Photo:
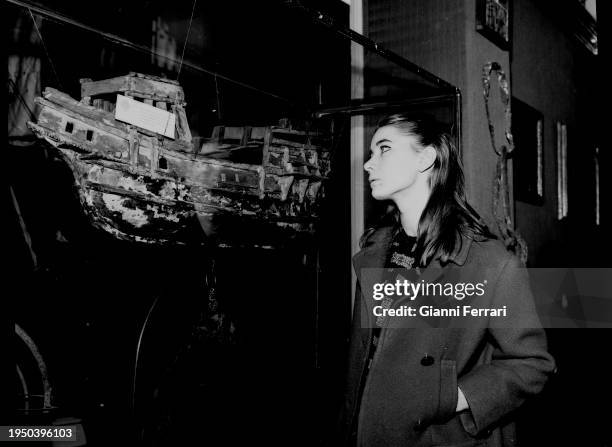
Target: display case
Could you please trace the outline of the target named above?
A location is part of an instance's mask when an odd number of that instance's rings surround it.
[[[194,435],[211,444],[238,445],[246,439],[284,446],[300,432],[306,445],[322,444],[331,434],[341,393],[339,382],[351,309],[351,202],[356,195],[367,205],[361,219],[367,220],[373,206],[362,183],[353,181],[376,121],[385,113],[409,109],[427,112],[448,123],[460,143],[460,95],[458,89],[349,28],[349,6],[342,1],[203,2],[113,1],[87,6],[56,1],[37,3],[9,0],[9,144],[12,200],[8,205],[14,218],[13,281],[23,292],[16,306],[15,320],[45,361],[44,371],[31,361],[31,350],[20,350],[23,373],[15,420],[50,424],[76,420],[92,446],[120,437],[144,445],[183,444]],[[363,51],[363,65],[351,61],[351,45]],[[273,419],[260,409],[261,401],[277,409]],[[118,429],[112,435],[103,429],[111,424]],[[350,94],[361,81],[360,95]]]

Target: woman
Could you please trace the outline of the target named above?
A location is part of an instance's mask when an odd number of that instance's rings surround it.
[[[375,200],[390,200],[391,207],[377,227],[366,231],[362,239],[362,249],[353,259],[358,280],[350,348],[348,380],[342,422],[343,443],[362,446],[469,446],[473,445],[504,446],[517,444],[512,413],[528,398],[540,392],[548,377],[555,370],[554,361],[547,351],[545,334],[538,320],[526,273],[515,256],[508,253],[465,200],[462,168],[456,147],[442,125],[431,118],[394,114],[379,122],[371,143],[371,157],[364,166]],[[381,309],[399,308],[399,296],[373,300],[374,285],[399,279],[411,282],[484,284],[484,294],[478,298],[481,307],[508,307],[508,315],[494,322],[494,317],[466,319],[429,320],[381,315]],[[434,298],[420,297],[427,304],[440,304]],[[391,267],[402,268],[400,277]],[[456,295],[449,300],[460,304]]]

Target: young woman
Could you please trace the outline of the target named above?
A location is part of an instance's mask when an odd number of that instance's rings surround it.
[[[377,127],[370,146],[371,156],[365,166],[374,199],[390,201],[390,209],[376,227],[366,231],[361,242],[362,249],[353,259],[358,280],[350,347],[349,369],[341,431],[345,445],[374,446],[509,446],[517,443],[513,415],[526,399],[540,392],[548,377],[555,369],[554,360],[547,351],[546,338],[537,316],[526,273],[518,261],[488,229],[465,199],[462,168],[457,150],[444,126],[430,118],[396,114],[383,118]],[[442,320],[415,319],[407,316],[394,318],[381,314],[381,309],[396,309],[407,302],[396,297],[374,300],[372,294],[375,284],[391,283],[400,278],[409,282],[483,284],[483,294],[477,298],[481,307],[500,308],[507,304],[507,316],[472,318],[467,325],[465,316]],[[420,301],[434,306],[440,301]],[[399,278],[394,268],[402,268]]]

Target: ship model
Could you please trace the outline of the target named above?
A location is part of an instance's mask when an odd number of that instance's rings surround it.
[[[251,240],[266,244],[282,238],[314,233],[325,184],[330,172],[330,149],[333,143],[330,133],[295,129],[285,119],[275,126],[216,126],[209,137],[193,138],[187,121],[185,96],[179,82],[133,72],[127,75],[98,81],[81,79],[81,99],[77,100],[54,88],[45,88],[43,97],[35,99],[41,108],[36,123],[29,121],[28,126],[39,137],[56,147],[72,171],[82,207],[94,226],[120,239],[163,244],[173,243],[183,244],[190,240],[189,230],[197,222],[206,234],[222,234],[218,240]]]

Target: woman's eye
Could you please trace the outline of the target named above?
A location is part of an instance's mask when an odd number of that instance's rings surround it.
[[[387,146],[381,146],[381,153],[384,153],[390,150],[391,148]]]

